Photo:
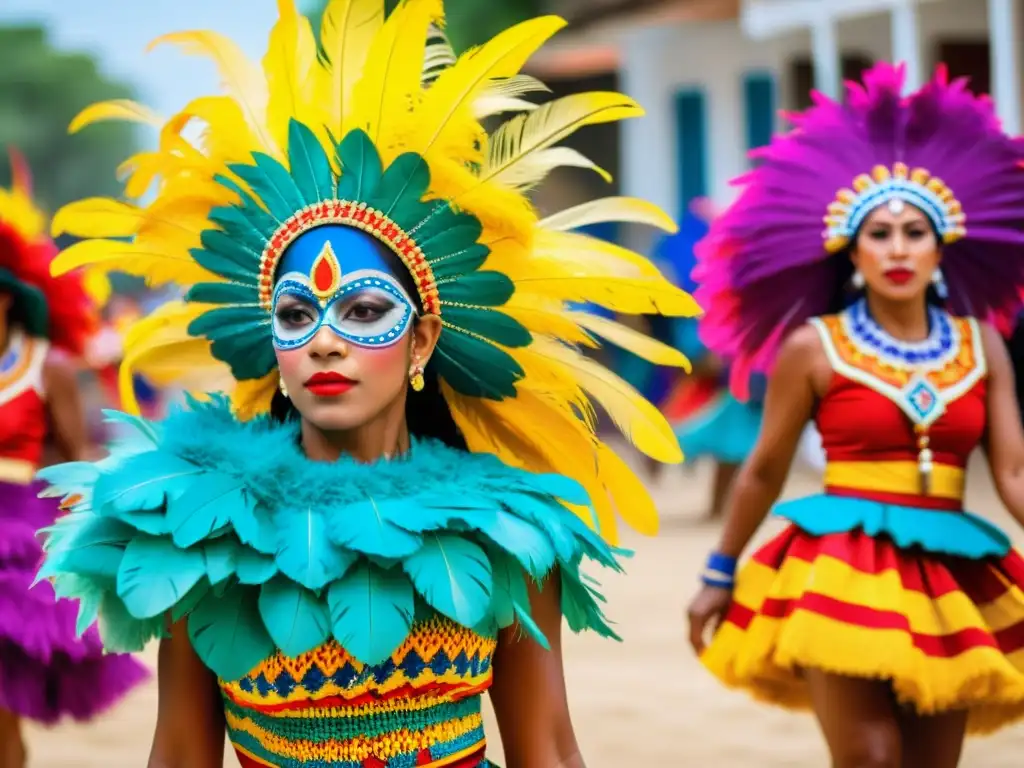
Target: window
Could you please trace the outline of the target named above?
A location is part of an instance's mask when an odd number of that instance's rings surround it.
[[[775,78],[770,72],[753,72],[746,75],[743,82],[746,128],[746,148],[750,150],[767,145],[771,139],[774,131],[775,109]]]
[[[790,89],[787,101],[791,110],[802,111],[811,106],[810,94],[814,87],[814,68],[812,60],[806,57],[801,57],[792,60],[790,66]],[[842,55],[841,70],[842,80],[858,80],[863,72],[872,66],[872,58],[859,54]]]
[[[675,99],[678,198],[679,210],[685,210],[692,200],[708,195],[707,168],[708,147],[706,119],[706,99],[702,89],[689,89],[677,92]]]

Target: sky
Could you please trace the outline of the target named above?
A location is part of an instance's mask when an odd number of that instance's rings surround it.
[[[276,17],[275,0],[90,0],[0,0],[0,24],[41,23],[48,27],[54,46],[71,51],[91,53],[99,60],[102,72],[136,86],[138,99],[166,117],[177,111],[194,97],[218,91],[218,83],[214,67],[204,59],[183,54],[171,46],[162,46],[149,53],[144,50],[152,39],[164,33],[194,29],[210,29],[231,37],[252,57],[258,59],[263,53],[268,33]]]

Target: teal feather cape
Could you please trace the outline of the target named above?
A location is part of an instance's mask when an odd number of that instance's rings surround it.
[[[227,398],[219,395],[204,403],[193,399],[158,424],[118,412],[106,412],[125,432],[101,462],[74,462],[46,468],[38,474],[48,485],[43,495],[63,497],[70,511],[46,531],[46,556],[38,578],[51,580],[59,596],[80,600],[80,631],[97,619],[107,649],[132,653],[166,632],[167,621],[185,618],[196,653],[223,680],[237,680],[277,651],[294,658],[334,637],[355,659],[370,665],[385,661],[404,641],[418,617],[439,614],[487,636],[515,624],[544,646],[547,641],[530,616],[527,580],[540,584],[557,572],[563,613],[572,631],[590,629],[615,638],[601,610],[602,596],[581,569],[584,558],[619,571],[619,554],[564,504],[590,507],[581,485],[561,475],[536,474],[508,466],[490,454],[467,453],[430,440],[414,440],[406,456],[367,464],[345,457],[335,462],[313,462],[301,452],[297,422],[281,424],[268,416],[241,423],[232,415]]]

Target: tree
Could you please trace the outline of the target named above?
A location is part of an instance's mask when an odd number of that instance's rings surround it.
[[[543,0],[449,0],[446,4],[446,34],[456,52],[461,52],[473,46],[481,44],[508,27],[542,13]],[[320,20],[328,0],[307,0],[305,7],[315,32],[319,30]],[[398,0],[385,0],[385,9],[389,14],[398,4]]]
[[[133,97],[132,90],[128,85],[110,80],[99,71],[95,60],[88,55],[64,52],[52,47],[43,26],[0,27],[0,183],[6,184],[11,177],[6,147],[15,146],[26,158],[31,168],[38,203],[50,212],[71,200],[100,195],[118,196],[122,188],[115,175],[118,164],[129,156],[137,145],[137,137],[133,126],[113,122],[95,126],[74,135],[68,135],[68,124],[81,109],[99,100]]]

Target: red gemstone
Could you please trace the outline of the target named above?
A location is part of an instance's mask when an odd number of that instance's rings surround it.
[[[329,262],[328,258],[322,256],[317,259],[313,269],[312,280],[314,287],[318,292],[323,293],[329,291],[333,284],[334,278],[334,272],[332,266]]]

